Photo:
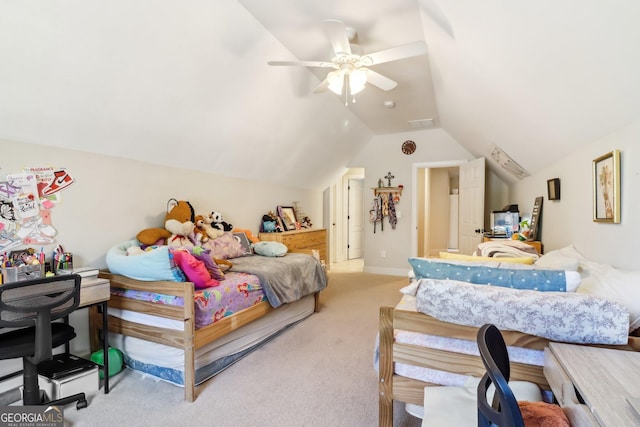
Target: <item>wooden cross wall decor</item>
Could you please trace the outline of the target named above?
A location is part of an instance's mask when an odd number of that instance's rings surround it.
[[[395,178],[395,176],[390,173],[392,172],[387,172],[389,173],[385,176],[385,179],[389,180],[388,181],[388,187],[391,187],[391,179]]]

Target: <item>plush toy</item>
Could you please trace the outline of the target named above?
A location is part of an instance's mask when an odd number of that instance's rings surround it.
[[[213,258],[215,262],[220,268],[223,272],[225,272],[230,269],[233,265],[231,261],[224,259]]]
[[[151,228],[140,231],[136,237],[142,244],[147,245],[162,244],[163,242],[168,245],[175,248],[180,247],[192,247],[193,244],[189,237],[194,232],[194,210],[190,203],[186,201],[178,201],[175,199],[170,199],[167,204],[167,212],[164,223],[164,228]]]
[[[204,228],[205,222],[205,217],[202,215],[196,215],[194,218],[194,234],[193,239],[195,244],[203,243],[209,240],[209,239]]]
[[[195,224],[194,235],[196,242],[200,242],[204,243],[211,239],[214,239],[221,236],[225,232],[211,226],[208,217],[201,215],[195,215]]]
[[[227,231],[231,231],[233,229],[233,225],[229,223],[225,222],[220,212],[212,211],[208,217],[211,222],[212,227],[223,231],[223,232]]]

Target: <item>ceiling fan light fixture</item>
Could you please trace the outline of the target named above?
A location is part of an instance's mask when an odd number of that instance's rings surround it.
[[[332,71],[327,74],[328,87],[331,91],[338,95],[342,94],[344,82],[344,76],[342,72],[336,71]]]
[[[328,89],[334,93],[345,98],[345,105],[348,105],[350,97],[355,102],[354,95],[362,91],[367,83],[382,90],[388,91],[393,89],[399,84],[368,67],[426,54],[426,45],[423,40],[398,46],[365,55],[364,49],[357,44],[357,34],[354,29],[348,27],[341,21],[330,19],[324,22],[326,33],[330,42],[333,58],[329,61],[269,61],[268,65],[279,66],[289,66],[293,65],[316,68],[334,68],[316,89],[314,93]]]
[[[367,80],[367,70],[363,68],[358,68],[360,69],[356,69],[349,73],[349,85],[351,95],[361,92],[365,87]]]

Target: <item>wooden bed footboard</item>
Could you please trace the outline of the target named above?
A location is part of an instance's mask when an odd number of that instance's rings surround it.
[[[108,321],[109,331],[174,347],[184,349],[184,386],[185,400],[192,402],[196,399],[195,373],[195,350],[206,345],[275,310],[268,302],[264,301],[204,327],[195,329],[194,304],[184,304],[184,306],[176,306],[139,301],[112,295],[108,304],[111,307],[176,320],[184,323],[184,330],[177,330],[145,325],[109,316]],[[194,301],[195,291],[193,282],[153,281],[140,281],[102,270],[99,276],[109,280],[112,288],[128,289],[181,297],[185,301]],[[91,350],[96,351],[101,345],[100,337],[102,326],[102,316],[97,307],[91,307],[89,315]],[[315,293],[314,312],[319,311],[319,293]]]
[[[394,373],[394,364],[399,363],[479,377],[485,373],[485,368],[479,356],[468,355],[395,342],[394,331],[396,329],[475,341],[478,328],[445,323],[423,313],[395,309],[391,307],[380,307],[379,328],[379,427],[393,427],[393,401],[397,400],[422,406],[424,397],[424,387],[436,385],[401,376]],[[544,367],[511,362],[511,379],[537,383],[543,390],[551,390],[543,372]],[[548,346],[549,340],[515,331],[501,331],[507,345],[542,350]],[[629,337],[629,343],[625,346],[601,346],[625,350],[640,351],[640,337]]]

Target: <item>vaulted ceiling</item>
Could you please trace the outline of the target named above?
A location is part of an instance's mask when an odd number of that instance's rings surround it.
[[[640,118],[640,50],[635,46],[640,37],[640,2],[629,0],[492,1],[444,0],[188,0],[181,2],[166,0],[109,1],[85,0],[0,0],[0,139],[58,146],[241,177],[315,188],[327,186],[374,135],[408,131],[410,120],[431,119],[476,156],[489,157],[495,143],[532,174],[553,160]],[[348,106],[332,92],[312,93],[327,71],[297,67],[268,67],[269,60],[329,60],[332,52],[322,25],[326,19],[339,19],[357,32],[357,42],[367,54],[418,40],[426,42],[428,54],[376,66],[374,70],[398,82],[398,87],[388,92],[369,86]],[[394,101],[396,108],[383,107],[387,100]]]

